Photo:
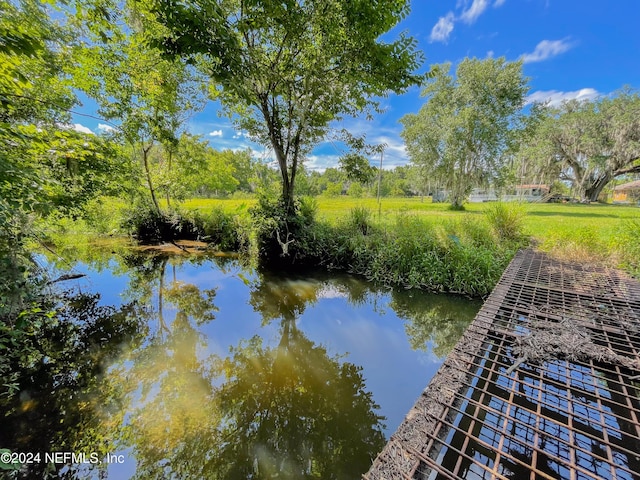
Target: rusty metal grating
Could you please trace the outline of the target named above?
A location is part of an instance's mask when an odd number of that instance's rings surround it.
[[[618,271],[558,262],[527,249],[517,255],[471,325],[365,476],[366,480],[513,479],[640,479],[640,284]]]

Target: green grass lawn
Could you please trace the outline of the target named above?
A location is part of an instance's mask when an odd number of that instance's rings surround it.
[[[640,208],[632,206],[594,204],[589,205],[577,204],[525,204],[524,233],[532,238],[540,249],[566,259],[577,260],[615,260],[611,256],[619,242],[619,234],[624,222],[631,219],[640,219]],[[465,215],[481,216],[490,203],[469,203],[463,212],[449,210],[448,204],[431,202],[428,198],[423,201],[419,198],[382,198],[379,218],[376,198],[327,197],[317,197],[318,209],[318,218],[325,221],[336,222],[347,216],[354,207],[365,207],[372,211],[374,220],[378,220],[383,224],[391,224],[399,213],[406,213],[418,216],[428,221],[438,222],[445,218],[453,218]],[[192,199],[183,203],[184,208],[204,211],[215,206],[231,213],[242,213],[256,203],[254,199]]]

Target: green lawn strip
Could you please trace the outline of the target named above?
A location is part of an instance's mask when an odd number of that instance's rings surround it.
[[[589,205],[577,204],[541,204],[531,203],[524,206],[527,213],[524,223],[524,233],[534,239],[544,249],[549,249],[559,242],[571,241],[587,247],[597,245],[614,245],[623,221],[640,218],[640,208],[633,206],[593,204]],[[372,211],[372,220],[384,224],[393,223],[399,213],[409,213],[428,221],[438,222],[446,218],[453,218],[467,215],[480,216],[491,203],[467,203],[464,211],[452,211],[446,203],[431,203],[429,198],[422,200],[418,197],[412,198],[383,198],[381,202],[380,217],[377,199],[373,198],[327,197],[316,197],[318,205],[318,220],[334,223],[346,218],[352,209],[362,206]],[[254,199],[190,199],[180,204],[184,209],[204,211],[217,207],[228,213],[242,213],[255,204]]]
[[[419,285],[432,281],[422,278],[424,268],[435,261],[427,257],[430,251],[442,251],[438,256],[451,263],[446,271],[456,265],[461,267],[479,262],[492,270],[491,277],[495,276],[494,265],[487,256],[495,255],[501,257],[500,265],[507,260],[505,256],[512,248],[496,245],[483,247],[482,235],[490,242],[493,235],[485,212],[495,203],[467,203],[465,211],[452,211],[446,203],[431,203],[430,199],[410,198],[383,198],[379,207],[376,198],[354,198],[342,197],[317,197],[317,220],[326,226],[326,242],[315,246],[328,252],[344,250],[352,257],[337,262],[336,266],[353,265],[354,269],[375,278],[374,268],[383,275],[394,272],[402,277],[401,283]],[[637,273],[640,267],[634,253],[640,251],[640,246],[634,220],[640,226],[640,208],[635,206],[563,204],[524,204],[525,215],[521,231],[540,249],[562,259],[587,262],[601,261],[611,266],[623,266],[629,271]],[[171,205],[188,215],[191,211],[201,218],[207,228],[207,236],[213,238],[229,236],[234,232],[217,232],[220,212],[239,218],[225,229],[240,225],[250,229],[249,209],[256,204],[256,199],[227,199],[191,199]],[[59,233],[71,235],[77,239],[83,235],[109,234],[124,203],[118,200],[104,199],[93,222],[60,219],[56,229]],[[363,209],[368,210],[367,221],[378,234],[358,240],[357,229],[353,230],[354,214]],[[484,292],[484,287],[470,286],[471,290]],[[53,235],[52,243],[65,243]],[[411,259],[411,265],[399,264]],[[109,218],[104,226],[99,220]],[[473,272],[469,271],[466,278],[471,278]],[[473,255],[465,259],[459,255]]]

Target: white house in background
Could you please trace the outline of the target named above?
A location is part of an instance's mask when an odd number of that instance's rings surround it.
[[[507,189],[503,196],[498,196],[496,192],[493,188],[477,188],[473,189],[468,201],[472,203],[488,202],[501,200],[506,201],[544,202],[547,201],[550,190],[549,185],[543,184],[523,184]]]
[[[507,190],[506,194],[502,196],[502,201],[515,201],[540,202],[546,202],[550,193],[550,186],[545,184],[524,184],[515,186],[515,188]]]
[[[498,196],[493,188],[474,188],[471,193],[468,199],[468,202],[473,203],[480,203],[485,202],[498,201]]]

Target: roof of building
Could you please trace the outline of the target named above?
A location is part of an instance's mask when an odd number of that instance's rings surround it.
[[[536,189],[534,188],[541,189],[549,189],[549,185],[545,184],[524,184],[520,185],[517,185],[516,188],[519,189]]]
[[[619,185],[613,188],[617,191],[623,190],[627,190],[640,189],[640,179],[635,181]]]

